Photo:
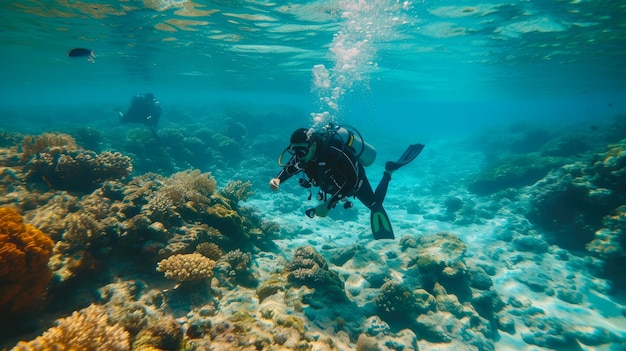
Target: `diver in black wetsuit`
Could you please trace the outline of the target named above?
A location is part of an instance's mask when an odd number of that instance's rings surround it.
[[[124,113],[118,111],[121,123],[140,123],[149,126],[154,136],[158,137],[156,131],[162,111],[161,103],[150,93],[143,95],[145,96],[137,95],[133,96],[129,109]]]
[[[279,158],[279,163],[283,168],[276,177],[269,181],[270,186],[273,190],[277,190],[280,184],[294,175],[303,171],[307,178],[303,175],[299,183],[306,188],[313,186],[319,187],[318,200],[325,202],[320,205],[305,212],[311,218],[316,215],[322,217],[340,201],[344,201],[344,208],[352,208],[352,203],[347,198],[355,196],[367,207],[371,210],[371,227],[375,239],[394,239],[393,229],[383,206],[383,202],[392,173],[418,156],[424,146],[420,144],[410,145],[397,162],[387,162],[383,176],[374,192],[365,174],[364,161],[366,166],[372,163],[375,156],[375,150],[361,139],[357,131],[349,131],[342,127],[330,125],[326,127],[324,132],[310,133],[308,129],[304,128],[297,129],[291,136],[290,145],[283,152]],[[292,155],[289,161],[285,164],[280,164],[285,151]],[[364,154],[369,159],[364,159]]]

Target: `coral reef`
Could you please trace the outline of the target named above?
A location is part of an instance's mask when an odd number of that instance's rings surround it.
[[[0,207],[0,311],[0,315],[15,313],[27,307],[44,292],[51,277],[51,272],[48,266],[48,261],[51,255],[53,243],[51,239],[41,231],[30,225],[23,223],[23,219],[17,211],[11,208]]]
[[[594,239],[586,245],[587,250],[597,255],[604,260],[619,257],[626,257],[626,204],[616,209],[616,213],[613,215],[608,215],[603,218],[602,228],[597,230],[594,234]]]
[[[388,281],[380,288],[380,292],[376,297],[374,301],[377,307],[381,310],[382,314],[388,315],[392,318],[397,319],[414,317],[419,312],[418,297],[409,289],[400,283],[393,281]]]
[[[61,152],[51,150],[47,152],[39,153],[37,158],[33,158],[26,164],[27,178],[32,181],[38,181],[42,180],[51,188],[73,191],[85,192],[93,190],[102,184],[105,180],[118,179],[128,176],[132,170],[131,159],[117,152],[113,153],[106,151],[99,154],[89,150],[73,150]]]
[[[196,251],[206,257],[211,259],[215,261],[218,261],[223,254],[224,254],[220,247],[214,243],[204,242],[199,244],[196,247]]]
[[[512,155],[502,159],[488,166],[468,184],[468,189],[473,192],[479,195],[488,195],[509,188],[518,188],[524,186],[530,185],[543,178],[550,170],[555,169],[567,163],[566,159],[542,155],[538,153],[529,153],[531,154]]]
[[[179,254],[171,256],[170,257],[159,262],[157,268],[157,272],[163,272],[165,277],[179,282],[195,280],[210,279],[213,275],[213,269],[216,264],[216,262],[198,253],[193,253],[191,254]]]
[[[42,153],[47,153],[58,154],[79,149],[74,138],[68,134],[56,133],[45,133],[37,137],[33,136],[27,136],[23,138],[21,146],[22,148],[21,162],[26,162],[35,156]]]
[[[116,325],[112,326],[108,324],[108,318],[105,308],[97,305],[92,305],[84,309],[58,321],[58,325],[49,329],[42,335],[31,341],[27,342],[21,342],[10,350],[15,351],[42,350],[81,350],[104,351],[125,351],[130,350],[129,339],[129,334],[122,328]]]
[[[617,283],[626,284],[614,267],[623,265],[626,260],[626,238],[623,215],[626,204],[626,139],[619,143],[611,145],[603,152],[594,155],[585,162],[577,162],[563,167],[553,172],[535,185],[530,192],[530,209],[527,215],[532,222],[548,232],[546,236],[547,241],[569,249],[579,250],[584,248],[606,262],[605,270]]]
[[[497,315],[504,305],[492,287],[493,283],[483,268],[468,264],[465,255],[467,247],[454,233],[440,232],[433,235],[413,236],[405,236],[400,239],[400,247],[408,259],[406,263],[407,272],[402,283],[390,279],[381,288],[375,300],[381,316],[387,321],[404,320],[412,320],[417,332],[431,342],[443,342],[455,344],[461,342],[472,345],[480,349],[493,349],[491,338],[497,333],[495,326]]]
[[[264,157],[253,157],[240,172],[253,181],[235,180],[218,189],[216,179],[226,179],[232,170],[222,166],[236,163],[248,141],[246,136],[259,130],[231,121],[220,134],[204,127],[188,132],[183,128],[168,127],[160,131],[160,145],[143,128],[135,133],[146,140],[127,140],[121,150],[133,143],[142,166],[160,172],[138,175],[131,179],[117,178],[92,184],[89,193],[67,192],[65,188],[51,188],[35,176],[26,174],[38,158],[84,154],[71,139],[55,134],[28,140],[21,156],[18,148],[0,149],[0,191],[6,190],[0,204],[10,203],[24,213],[24,221],[42,230],[55,242],[48,262],[55,279],[48,282],[46,298],[55,299],[54,312],[25,317],[24,330],[0,334],[1,348],[15,345],[19,336],[38,328],[42,331],[52,323],[53,315],[95,302],[101,304],[101,325],[127,332],[112,339],[124,339],[122,349],[147,350],[376,350],[387,351],[425,349],[490,351],[511,340],[541,348],[561,348],[625,343],[622,335],[605,328],[563,319],[548,309],[535,308],[523,295],[541,296],[548,307],[549,302],[580,310],[594,303],[585,291],[608,292],[613,287],[598,277],[587,283],[586,271],[600,265],[595,258],[580,259],[543,240],[542,233],[522,216],[528,194],[531,203],[549,206],[548,197],[568,187],[563,183],[573,179],[582,199],[590,204],[610,202],[594,215],[583,244],[593,255],[620,268],[624,251],[625,204],[619,198],[624,193],[621,146],[615,145],[591,162],[562,167],[534,186],[503,191],[499,188],[513,184],[516,177],[526,177],[517,167],[542,156],[570,157],[575,140],[554,140],[551,132],[520,127],[516,140],[501,140],[507,148],[507,157],[487,160],[492,166],[501,161],[503,178],[485,186],[496,195],[476,199],[461,185],[431,192],[433,199],[409,199],[397,208],[424,217],[424,227],[398,217],[397,229],[404,234],[399,241],[363,241],[362,226],[343,219],[334,221],[337,241],[316,234],[324,220],[301,223],[289,215],[277,217],[284,227],[280,240],[278,223],[265,221],[249,204],[268,202],[264,193],[253,196],[252,190],[269,171]],[[552,222],[553,213],[541,213],[546,224],[575,226],[587,218],[580,214]],[[284,190],[277,208],[297,210],[302,204]],[[255,144],[273,151],[283,140],[273,135]],[[440,225],[460,232],[424,233]],[[46,344],[43,336],[31,343],[21,342],[20,347]],[[193,164],[204,170],[209,162],[215,173],[186,168]],[[551,270],[554,259],[570,267]],[[93,131],[82,130],[82,147]],[[542,204],[538,192],[549,189]],[[546,186],[554,173],[556,186]],[[411,186],[401,185],[398,197]],[[503,219],[498,216],[506,211],[511,215]],[[363,214],[353,210],[354,218]],[[509,297],[507,305],[500,296]]]
[[[327,298],[334,301],[343,301],[347,298],[345,294],[343,282],[336,273],[330,270],[326,261],[312,246],[301,246],[295,250],[291,261],[286,264],[285,271],[288,276],[288,280],[297,286],[304,285],[316,289],[316,295],[320,298]]]
[[[133,350],[142,350],[146,351],[151,350],[178,350],[182,348],[183,344],[183,331],[180,325],[172,317],[166,318],[160,320],[156,323],[140,331],[133,342],[132,347]]]
[[[252,272],[251,266],[252,260],[252,255],[237,249],[227,253],[220,258],[215,269],[216,276],[220,281],[223,284],[227,286],[234,286],[238,284],[250,286],[256,286],[257,281]]]

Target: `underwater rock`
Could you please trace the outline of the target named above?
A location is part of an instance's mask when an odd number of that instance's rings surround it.
[[[423,335],[425,339],[431,342],[451,342],[453,339],[453,333],[456,333],[461,326],[458,319],[448,313],[442,313],[430,312],[428,313],[419,315],[416,320],[416,323],[419,328],[420,335]]]
[[[381,319],[380,317],[376,316],[371,316],[364,321],[362,326],[366,333],[371,336],[375,336],[379,334],[385,334],[390,332],[390,328],[388,324]]]
[[[474,288],[481,290],[489,290],[493,285],[493,281],[489,276],[482,268],[478,267],[473,267],[468,270],[468,277],[470,281],[470,285]]]
[[[601,327],[587,326],[572,326],[566,333],[572,338],[587,346],[597,346],[607,344],[611,344],[616,345],[621,344],[622,346],[626,344],[626,337],[622,336],[621,338],[610,331]]]
[[[434,235],[426,236],[421,236],[416,238],[417,248],[413,249],[407,249],[406,251],[412,259],[408,262],[408,267],[415,266],[418,268],[421,274],[420,278],[424,284],[425,289],[430,291],[436,282],[440,282],[444,285],[450,287],[459,283],[465,273],[466,267],[463,260],[466,249],[466,245],[452,233],[439,232]],[[409,250],[414,250],[414,253]]]
[[[357,341],[356,346],[356,351],[382,351],[382,350],[378,345],[376,338],[370,337],[365,334],[360,334]]]
[[[531,252],[535,253],[540,254],[548,252],[548,244],[539,235],[523,234],[518,234],[513,236],[512,243],[516,250],[526,252]]]
[[[522,338],[526,343],[550,349],[558,349],[573,345],[575,341],[573,339],[566,331],[562,322],[556,318],[552,317],[530,315],[526,315],[523,319],[524,323],[529,331],[521,333]]]
[[[549,282],[551,281],[550,277],[541,271],[533,270],[531,271],[526,271],[525,273],[518,276],[516,278],[519,282],[523,283],[529,287],[532,290],[536,292],[542,292],[546,290],[549,286]]]
[[[582,303],[583,299],[583,294],[575,290],[571,289],[559,288],[556,295],[560,300],[567,302],[571,304],[578,304]]]
[[[516,334],[515,321],[512,317],[507,314],[504,314],[496,319],[498,328],[499,329],[512,335]]]
[[[626,222],[623,215],[626,202],[626,138],[618,143],[610,146],[603,152],[593,155],[587,159],[561,168],[555,171],[531,188],[531,207],[527,215],[531,221],[548,232],[546,236],[548,241],[568,249],[579,250],[584,248],[605,262],[604,273],[621,286],[626,285],[622,277],[613,267],[622,266],[626,260],[625,239],[626,235],[622,225]]]
[[[469,182],[468,187],[470,191],[481,196],[489,195],[508,188],[518,188],[532,184],[546,176],[550,170],[555,169],[565,164],[567,160],[562,158],[545,156],[537,153],[529,153],[531,154],[512,155],[486,167],[479,175]]]

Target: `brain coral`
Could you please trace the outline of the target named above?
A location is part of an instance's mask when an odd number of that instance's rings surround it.
[[[0,208],[0,311],[11,313],[21,310],[38,297],[45,289],[51,276],[51,272],[47,265],[52,252],[53,242],[47,235],[30,225],[23,223],[23,219],[17,211],[11,208]]]
[[[163,260],[158,263],[157,271],[164,272],[165,277],[179,282],[204,279],[213,277],[213,269],[215,266],[216,262],[198,253],[194,253],[190,254],[177,254]]]
[[[311,288],[315,288],[321,297],[337,301],[345,300],[344,284],[338,274],[333,271],[329,270],[328,264],[324,257],[320,254],[311,246],[303,246],[296,248],[291,261],[287,263],[285,270],[289,281],[297,286],[305,285]]]
[[[84,309],[58,321],[58,326],[49,329],[42,335],[31,341],[18,343],[11,351],[22,351],[35,350],[44,351],[61,350],[120,351],[130,350],[129,341],[129,334],[121,327],[117,325],[113,326],[109,325],[106,311],[102,306],[92,305]]]

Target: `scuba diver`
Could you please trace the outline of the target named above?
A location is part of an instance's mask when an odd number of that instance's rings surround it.
[[[353,207],[353,203],[347,199],[354,196],[372,211],[370,215],[371,228],[375,239],[394,239],[394,233],[383,203],[392,173],[414,160],[425,146],[421,144],[410,145],[399,159],[395,162],[390,161],[386,163],[384,174],[375,191],[372,190],[364,169],[375,161],[376,151],[372,146],[364,142],[359,132],[352,127],[329,124],[317,132],[311,132],[305,128],[299,128],[291,134],[290,145],[279,155],[278,164],[284,168],[268,183],[273,190],[277,190],[282,182],[298,173],[303,172],[302,177],[299,181],[300,185],[310,190],[312,185],[321,188],[316,197],[323,203],[306,211],[306,215],[311,218],[318,216],[323,217],[342,200],[345,209]],[[292,156],[287,163],[282,163],[282,159],[286,152]]]
[[[144,96],[138,95],[133,96],[129,109],[124,113],[118,111],[121,123],[139,123],[144,124],[150,127],[150,129],[154,136],[158,138],[156,131],[162,110],[160,102],[150,93],[146,93]]]

